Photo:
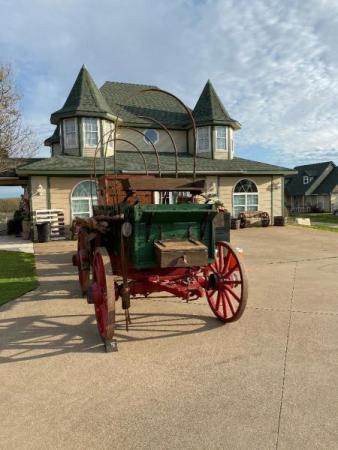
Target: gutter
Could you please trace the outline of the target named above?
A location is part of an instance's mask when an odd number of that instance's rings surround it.
[[[246,175],[244,174],[251,175],[284,175],[295,174],[298,172],[292,171],[258,171],[250,170],[252,171],[244,170],[234,170],[232,171],[196,171],[196,175],[213,175],[217,176],[226,175]],[[122,174],[145,175],[144,169],[143,171],[121,170],[120,173]],[[192,175],[192,170],[181,170],[177,172],[179,175],[184,174]],[[162,174],[174,175],[177,173],[174,171],[169,171],[161,170]],[[159,172],[152,170],[147,172],[150,174],[156,174]]]
[[[235,175],[285,175],[296,174],[296,171],[265,171],[243,170],[221,171],[196,171],[196,175],[212,175],[216,176]],[[29,176],[38,175],[51,176],[60,175],[64,176],[85,175],[93,173],[90,169],[84,169],[82,170],[72,170],[71,172],[65,171],[31,171],[27,172],[23,171],[18,171],[18,176]],[[139,175],[145,175],[145,170],[127,170],[121,169],[116,172],[122,174]],[[176,175],[176,172],[173,170],[161,170],[161,174],[172,175]],[[192,170],[179,170],[178,173],[180,175],[192,175]],[[158,175],[158,170],[149,170],[148,174],[154,175]],[[96,173],[103,174],[103,169],[96,169]],[[106,175],[111,175],[114,173],[110,170],[106,170]]]

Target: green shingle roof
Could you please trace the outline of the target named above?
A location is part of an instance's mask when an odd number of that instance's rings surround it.
[[[63,107],[51,115],[51,123],[57,125],[63,117],[86,116],[101,117],[113,120],[118,116],[122,119],[122,126],[135,126],[147,128],[160,128],[160,126],[150,119],[142,116],[148,116],[163,124],[170,129],[190,129],[191,121],[187,112],[177,100],[160,92],[156,92],[157,87],[149,85],[114,82],[107,81],[99,90],[85,66],[83,65]],[[203,90],[193,112],[197,125],[229,125],[236,129],[240,128],[240,124],[229,116],[210,81],[208,81]],[[59,142],[59,133],[56,129],[52,136],[45,140],[45,144],[50,145]],[[151,88],[153,91],[140,92]]]
[[[61,118],[75,116],[88,116],[101,117],[111,119],[115,119],[105,99],[93,80],[85,66],[83,66],[80,71],[65,103],[62,108],[51,115],[51,124],[58,124]]]
[[[55,143],[59,143],[60,141],[60,131],[59,129],[60,125],[57,125],[57,126],[54,131],[52,135],[44,141],[44,145],[49,146],[50,146]]]
[[[323,181],[319,186],[315,189],[314,194],[320,195],[321,194],[331,194],[335,189],[338,185],[338,167],[335,167]]]
[[[212,174],[265,175],[290,174],[291,170],[286,168],[240,158],[235,158],[232,160],[215,160],[198,157],[196,161],[197,174]],[[82,175],[91,173],[93,166],[93,158],[86,157],[66,156],[60,155],[24,165],[17,169],[19,175],[37,174],[52,175]],[[120,151],[116,153],[117,171],[125,173],[145,173],[143,160],[137,152]],[[173,153],[160,153],[160,165],[163,173],[174,175],[175,171],[175,159]],[[181,154],[178,161],[179,172],[183,174],[192,174],[193,164],[193,157],[186,154]],[[151,153],[144,153],[149,172],[157,172],[157,164],[155,155]],[[97,173],[103,173],[103,159],[99,157],[96,161]],[[113,173],[113,157],[107,159],[107,172]]]
[[[196,121],[197,125],[229,125],[236,129],[240,129],[240,123],[230,117],[228,113],[224,107],[215,90],[210,80],[208,80],[199,98],[193,111],[193,115]]]
[[[148,119],[144,119],[137,116],[149,116],[159,121],[169,128],[186,128],[189,124],[189,116],[182,106],[173,98],[160,92],[153,91],[143,92],[141,90],[152,89],[159,89],[155,86],[115,82],[106,81],[100,89],[111,109],[114,115],[118,115],[123,121],[123,125],[146,127],[159,128],[157,124]]]
[[[305,195],[306,192],[324,171],[329,165],[334,164],[333,162],[325,162],[321,163],[311,164],[306,165],[296,166],[295,169],[298,173],[295,175],[289,176],[286,180],[286,191],[289,195],[296,196],[301,195],[299,196]],[[313,177],[313,180],[307,184],[303,184],[303,175]],[[318,194],[318,190],[325,180],[324,180],[315,191],[313,194]]]

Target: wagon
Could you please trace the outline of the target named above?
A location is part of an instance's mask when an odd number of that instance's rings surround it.
[[[196,180],[195,171],[192,178],[185,179],[178,176],[174,178],[152,177],[119,177],[116,170],[112,177],[103,176],[100,181],[100,196],[101,202],[90,219],[79,219],[78,244],[77,251],[73,258],[73,264],[77,266],[81,290],[89,303],[93,304],[99,333],[107,352],[117,350],[117,343],[114,337],[116,306],[119,298],[125,315],[125,320],[127,331],[132,319],[129,310],[132,299],[136,297],[147,297],[153,293],[166,292],[187,302],[206,297],[212,311],[218,320],[224,323],[236,321],[242,316],[247,301],[248,289],[246,273],[240,256],[228,242],[224,241],[215,242],[215,217],[220,214],[212,203],[195,203],[196,196],[205,191],[204,180]],[[176,204],[154,204],[152,200],[154,192],[161,193],[175,192],[182,200]]]

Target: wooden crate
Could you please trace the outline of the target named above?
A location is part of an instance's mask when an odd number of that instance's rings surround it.
[[[117,177],[113,176],[104,176],[99,179],[99,206],[112,206],[116,203],[121,203],[125,198],[127,193],[124,186],[123,182],[128,179],[131,178],[130,175],[117,175]],[[141,204],[153,204],[153,193],[149,191],[145,190],[146,191],[140,191],[135,195],[128,199],[128,203],[133,204],[137,198]],[[141,176],[134,177],[141,180],[144,179],[155,178],[148,176],[143,176],[139,175]]]
[[[167,240],[161,241],[161,240],[154,243],[156,257],[159,267],[163,268],[172,267],[183,267],[206,266],[208,262],[208,249],[205,245],[198,241],[192,240]]]
[[[285,226],[287,223],[287,217],[281,216],[274,216],[274,226]]]
[[[65,240],[65,229],[64,214],[63,210],[59,209],[46,209],[44,210],[37,210],[33,211],[33,221],[34,225],[46,222],[50,222],[50,234],[51,232],[50,239],[53,240]],[[37,238],[36,226],[34,226],[34,242]]]

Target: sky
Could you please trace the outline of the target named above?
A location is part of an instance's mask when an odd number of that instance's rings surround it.
[[[290,167],[302,164],[332,160],[338,165],[338,1],[334,0],[125,0],[29,0],[0,0],[1,23],[0,34],[0,62],[11,64],[17,88],[22,96],[21,106],[25,123],[35,131],[41,143],[40,156],[49,156],[49,149],[43,146],[43,140],[51,134],[54,127],[49,124],[50,114],[62,106],[81,67],[84,63],[99,87],[107,80],[156,85],[177,95],[190,107],[194,106],[207,80],[210,79],[230,115],[241,123],[242,129],[235,134],[235,156]]]

